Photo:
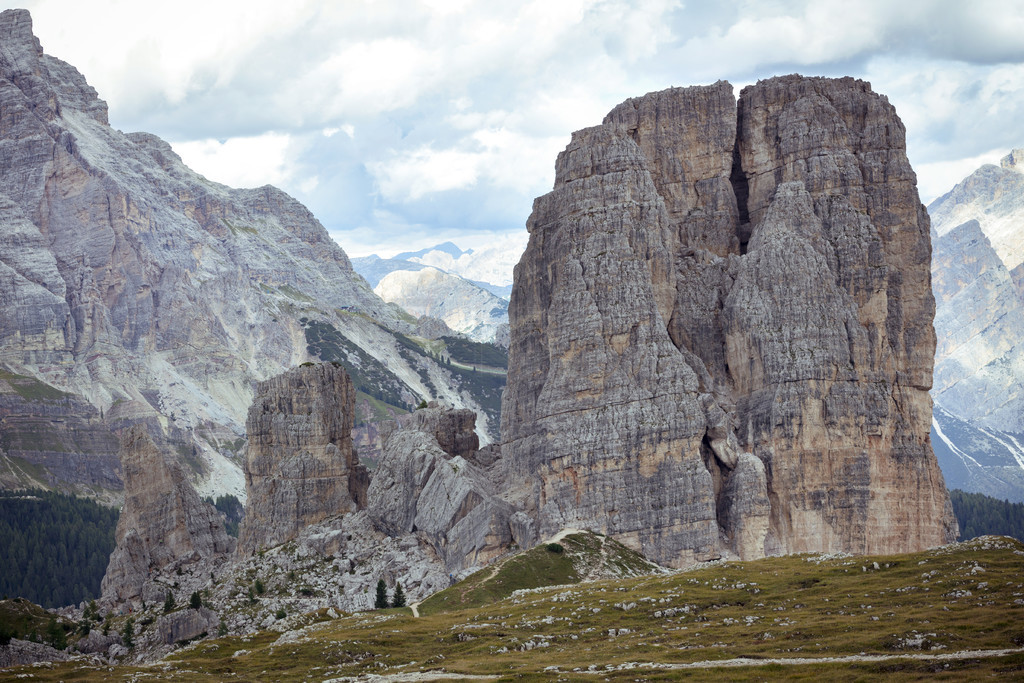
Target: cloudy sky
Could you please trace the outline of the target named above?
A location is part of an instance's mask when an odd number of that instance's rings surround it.
[[[213,180],[236,186],[278,185],[307,204],[350,255],[391,254],[451,239],[463,247],[479,247],[522,236],[533,198],[551,189],[554,160],[573,130],[596,124],[617,102],[649,91],[728,79],[738,89],[763,77],[789,73],[864,78],[894,103],[908,130],[908,149],[926,204],[982,163],[995,162],[1013,147],[1024,147],[1024,0],[753,0],[749,1],[611,0],[407,0],[178,0],[158,3],[129,0],[28,0],[0,7],[28,7],[45,51],[75,65],[109,104],[111,124],[124,131],[147,130],[169,141],[189,165]]]

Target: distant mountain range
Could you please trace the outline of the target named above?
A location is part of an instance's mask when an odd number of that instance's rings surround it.
[[[481,342],[501,342],[508,323],[507,308],[512,286],[512,271],[525,247],[526,233],[498,239],[496,245],[479,251],[462,249],[450,241],[417,251],[403,252],[387,259],[374,255],[351,259],[353,267],[385,301],[396,304],[415,317],[428,316],[442,320],[453,330]]]
[[[932,282],[936,303],[935,323],[937,342],[932,396],[935,403],[932,439],[949,487],[978,492],[1017,502],[1024,500],[1024,295],[1024,150],[1015,150],[996,165],[981,167],[928,207],[932,220],[933,255]]]

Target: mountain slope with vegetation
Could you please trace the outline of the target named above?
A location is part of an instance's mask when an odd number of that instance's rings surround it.
[[[812,555],[777,557],[747,562],[713,562],[689,570],[519,591],[479,606],[415,618],[407,607],[339,616],[329,609],[280,619],[266,632],[196,642],[170,655],[160,667],[95,667],[85,662],[59,663],[50,668],[12,669],[9,674],[32,673],[35,680],[101,680],[143,673],[151,680],[267,680],[342,679],[373,674],[420,680],[440,679],[505,680],[546,677],[568,680],[676,680],[687,670],[699,668],[706,677],[734,680],[760,680],[785,676],[850,680],[899,674],[912,678],[942,673],[955,677],[1019,677],[1024,667],[1024,580],[1019,573],[1024,545],[1011,539],[987,537],[913,554],[871,557]]]

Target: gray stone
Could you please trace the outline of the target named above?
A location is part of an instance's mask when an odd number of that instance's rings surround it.
[[[111,555],[101,588],[104,601],[117,605],[137,604],[148,598],[152,602],[156,594],[162,599],[164,591],[151,584],[165,571],[200,568],[200,573],[205,574],[235,550],[235,541],[226,534],[222,519],[214,507],[201,500],[179,464],[165,453],[153,440],[143,425],[135,425],[122,434],[120,452],[125,481],[125,500],[115,532],[116,547]]]
[[[213,611],[205,607],[194,609],[190,608],[162,615],[156,620],[156,628],[159,641],[165,644],[172,644],[184,641],[189,641],[202,636],[215,634],[219,623],[219,618]]]

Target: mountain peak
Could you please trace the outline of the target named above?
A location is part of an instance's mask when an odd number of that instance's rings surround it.
[[[40,43],[33,32],[32,17],[27,9],[11,9],[0,12],[0,38],[3,42],[5,52],[23,49],[27,46],[32,48],[37,57],[42,55],[43,51]]]
[[[456,259],[465,254],[469,254],[473,253],[473,249],[463,250],[450,241],[449,241],[413,252],[405,252],[395,255],[392,259],[403,259],[420,258],[432,252],[441,252],[449,255]]]
[[[1005,169],[1009,169],[1024,173],[1024,148],[1017,148],[1019,149],[1014,149],[1006,156],[1001,159],[1000,166]]]

